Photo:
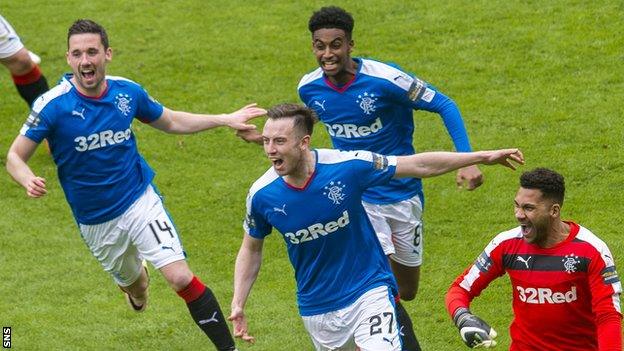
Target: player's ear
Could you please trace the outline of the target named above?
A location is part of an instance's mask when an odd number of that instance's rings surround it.
[[[554,203],[551,205],[550,212],[551,216],[554,217],[558,217],[560,216],[560,212],[561,208],[560,204],[556,203]]]
[[[354,40],[350,39],[348,44],[349,46],[349,50],[348,48],[349,55],[352,51],[355,43],[354,44]]]
[[[308,148],[309,148],[310,144],[310,139],[311,139],[310,135],[306,135],[301,139],[300,143],[300,147],[304,150]]]
[[[112,60],[113,52],[112,48],[110,47],[106,49],[105,54],[105,58],[107,62],[111,61]]]

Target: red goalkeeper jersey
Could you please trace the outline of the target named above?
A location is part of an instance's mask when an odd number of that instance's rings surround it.
[[[606,244],[587,229],[571,222],[567,222],[572,229],[567,239],[553,247],[545,249],[526,242],[519,227],[499,234],[491,241],[475,262],[458,277],[451,286],[446,297],[446,305],[451,316],[458,307],[469,307],[470,303],[491,281],[507,272],[513,287],[513,303],[514,317],[510,330],[512,351],[546,350],[587,351],[593,350],[608,351],[622,351],[622,317],[620,305],[621,284],[616,272],[613,258]]]

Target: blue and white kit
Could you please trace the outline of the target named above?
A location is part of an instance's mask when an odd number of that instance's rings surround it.
[[[361,202],[362,193],[369,187],[386,183],[392,178],[396,169],[396,157],[386,157],[366,151],[343,152],[336,150],[317,149],[312,151],[316,156],[315,171],[304,188],[296,188],[288,184],[271,168],[252,185],[247,200],[247,217],[244,224],[245,231],[254,238],[261,239],[270,234],[273,227],[281,233],[286,244],[289,257],[295,272],[299,309],[302,316],[315,315],[337,310],[352,304],[367,291],[380,286],[388,286],[396,297],[396,284],[385,256]]]
[[[38,143],[44,139],[48,140],[51,152],[58,169],[58,176],[68,202],[78,223],[83,224],[99,224],[120,216],[144,193],[154,176],[154,172],[139,154],[131,125],[135,117],[145,123],[156,121],[163,113],[163,106],[150,97],[144,89],[135,82],[120,77],[106,76],[107,89],[101,96],[94,98],[81,95],[70,81],[72,74],[66,74],[61,80],[58,85],[37,99],[27,120],[21,130],[21,134]]]
[[[334,147],[341,150],[366,150],[385,155],[410,155],[416,153],[413,144],[413,135],[414,129],[413,110],[423,110],[440,114],[458,152],[470,152],[471,148],[459,109],[452,100],[438,91],[434,87],[394,66],[373,60],[361,58],[353,58],[359,67],[353,80],[339,87],[331,83],[319,68],[303,77],[299,83],[298,90],[301,100],[310,108],[314,109],[330,134]],[[364,194],[363,201],[375,204],[387,204],[399,202],[422,194],[421,180],[416,178],[393,179],[390,183],[369,188]]]

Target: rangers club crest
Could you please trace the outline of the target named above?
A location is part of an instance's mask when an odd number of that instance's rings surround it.
[[[376,98],[374,93],[369,94],[368,92],[363,93],[365,94],[359,95],[358,94],[358,98],[356,101],[359,105],[360,107],[366,115],[371,115],[371,113],[375,112],[376,108],[375,103],[377,102],[378,98]]]
[[[323,195],[325,195],[336,205],[340,204],[344,200],[345,196],[343,192],[345,185],[340,181],[336,182],[332,181],[324,187]]]
[[[132,100],[128,94],[124,94],[120,93],[115,97],[115,103],[117,107],[126,118],[130,113],[131,111],[131,106],[130,104]]]
[[[574,273],[577,271],[578,267],[577,265],[581,263],[578,256],[577,256],[573,254],[569,254],[564,256],[564,259],[562,259],[566,273],[570,273],[568,274]]]

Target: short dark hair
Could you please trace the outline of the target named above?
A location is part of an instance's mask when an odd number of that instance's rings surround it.
[[[323,7],[319,10],[313,13],[309,20],[308,27],[309,31],[313,34],[316,30],[324,28],[336,28],[344,31],[350,40],[354,26],[354,20],[350,13],[339,7],[333,6],[328,7]]]
[[[527,189],[537,189],[541,191],[544,197],[553,200],[562,206],[563,204],[565,192],[565,184],[564,177],[560,174],[552,170],[545,168],[537,168],[530,171],[524,172],[520,177],[520,187]]]
[[[88,33],[99,34],[103,45],[105,49],[108,49],[109,45],[108,37],[106,31],[102,26],[95,22],[91,20],[87,19],[78,19],[69,27],[67,38],[68,46],[69,48],[69,40],[72,35]]]
[[[282,103],[274,106],[268,110],[267,114],[269,119],[275,120],[285,118],[294,118],[294,128],[303,133],[303,135],[312,135],[313,131],[313,126],[317,119],[316,113],[311,109],[303,105],[291,103]]]

